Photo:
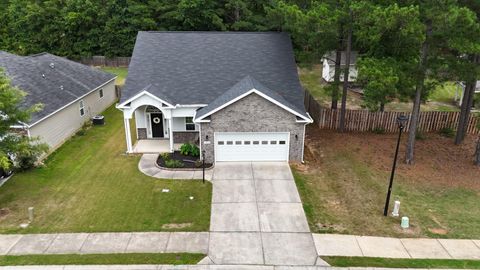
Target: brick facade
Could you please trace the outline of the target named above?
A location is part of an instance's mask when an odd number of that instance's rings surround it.
[[[305,123],[296,123],[296,116],[273,103],[261,97],[253,93],[234,103],[211,115],[209,123],[201,123],[201,129],[202,139],[201,137],[202,148],[205,152],[205,158],[207,162],[214,162],[214,132],[290,132],[289,161],[302,161],[303,150],[304,128]],[[211,144],[203,144],[206,139],[206,135]]]
[[[199,141],[199,132],[197,131],[187,131],[175,132],[174,130],[173,135],[174,143],[192,143],[198,145]]]

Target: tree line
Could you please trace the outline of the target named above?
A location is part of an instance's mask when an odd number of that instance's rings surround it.
[[[358,63],[358,81],[364,89],[364,103],[371,110],[383,110],[385,104],[395,99],[413,101],[407,152],[405,159],[408,164],[414,163],[414,149],[418,119],[421,105],[437,85],[447,81],[464,81],[466,85],[455,143],[460,144],[464,139],[474,97],[475,85],[480,76],[480,2],[475,0],[236,0],[32,0],[7,0],[0,3],[0,44],[0,49],[20,54],[29,54],[45,51],[72,58],[95,55],[116,56],[130,56],[138,30],[247,31],[288,31],[292,37],[298,61],[318,62],[326,52],[336,51],[334,82],[329,87],[332,109],[340,108],[340,130],[344,130],[346,104],[349,85],[348,80],[340,81],[341,74],[348,79],[349,69],[341,66],[342,51],[346,51],[344,60],[348,68],[353,48],[361,54]]]

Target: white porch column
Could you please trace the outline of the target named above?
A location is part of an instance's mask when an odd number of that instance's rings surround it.
[[[174,153],[174,146],[173,129],[173,117],[170,117],[169,122],[168,120],[169,124],[169,136],[170,148],[170,152]]]
[[[124,118],[125,132],[126,136],[127,152],[127,153],[131,153],[133,152],[131,136],[129,119],[128,118]]]

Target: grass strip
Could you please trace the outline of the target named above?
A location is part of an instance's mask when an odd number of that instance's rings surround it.
[[[0,266],[17,265],[91,265],[128,264],[164,264],[177,265],[196,264],[206,256],[204,254],[190,253],[134,253],[130,254],[73,254],[51,255],[38,255],[0,256]]]
[[[341,267],[374,267],[397,268],[435,268],[440,269],[444,268],[455,269],[480,269],[480,260],[465,260],[443,259],[400,259],[384,258],[362,257],[326,256],[320,257],[332,266]]]

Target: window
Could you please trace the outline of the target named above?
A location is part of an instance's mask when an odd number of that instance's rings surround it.
[[[286,144],[286,141],[279,141],[279,144],[284,145]]]
[[[268,143],[268,141],[262,141],[262,145],[267,145]]]
[[[258,145],[259,143],[259,141],[253,141],[254,146],[255,145]]]
[[[80,102],[79,100],[79,107],[80,115],[82,118],[85,114],[85,112],[84,103],[82,99]]]
[[[186,127],[185,125],[186,130],[195,130],[195,124],[193,122],[193,117],[185,117],[185,123]]]
[[[218,145],[224,145],[224,141],[218,141]]]
[[[271,146],[272,145],[276,145],[277,143],[277,141],[270,141]]]
[[[249,141],[244,141],[244,145],[250,145],[251,142]]]
[[[226,144],[229,145],[233,145],[233,141],[227,141]]]
[[[103,89],[100,89],[99,92],[99,97],[102,98],[104,97],[104,94]]]
[[[241,145],[243,143],[240,141],[235,141],[236,146],[237,145]]]

